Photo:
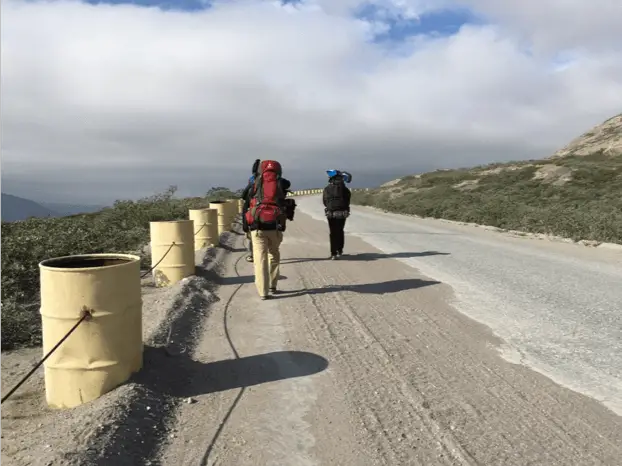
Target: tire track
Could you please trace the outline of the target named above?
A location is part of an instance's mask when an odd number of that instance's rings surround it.
[[[413,391],[409,383],[398,370],[392,360],[392,355],[382,341],[358,315],[349,303],[342,293],[334,293],[335,300],[339,302],[340,312],[347,317],[353,328],[366,345],[374,354],[379,363],[384,364],[384,374],[389,374],[399,389],[400,396],[413,407],[417,419],[412,419],[412,412],[410,413],[411,419],[417,421],[423,425],[433,438],[438,441],[449,460],[448,464],[455,464],[463,466],[469,466],[477,464],[472,456],[461,447],[451,435],[443,431],[442,427],[429,416],[424,407],[426,402],[425,398],[421,393]],[[319,312],[331,305],[325,294],[320,297],[314,300],[314,305]],[[316,277],[324,277],[317,266],[313,266]],[[306,284],[307,289],[312,284],[310,280]],[[309,272],[307,268],[307,276],[313,276]],[[370,306],[370,300],[366,300],[366,304]],[[397,445],[392,445],[394,449]]]
[[[416,271],[389,259],[367,262],[349,261],[347,256],[339,261],[309,261],[303,257],[291,265],[301,276],[301,282],[311,295],[300,292],[299,306],[318,345],[329,346],[333,355],[343,363],[340,371],[350,392],[348,400],[372,434],[386,464],[412,464],[415,456],[419,464],[482,464],[617,465],[622,454],[620,429],[622,422],[596,403],[559,386],[537,373],[503,361],[493,347],[500,342],[489,330],[452,310],[434,287],[417,290],[392,290],[384,295],[365,290],[365,279],[370,282],[416,275]],[[394,417],[415,427],[426,426],[418,444],[438,440],[441,457],[418,451],[402,454],[404,442],[394,440],[398,431],[392,419],[382,410],[403,399],[415,410],[413,415],[405,407]],[[305,218],[304,232],[291,229],[296,238],[296,253],[303,251],[310,260],[326,238],[320,233],[319,222],[308,222]],[[362,241],[348,238],[348,244],[369,249]],[[379,402],[365,392],[371,389],[387,402]],[[303,234],[309,246],[303,249],[300,244]],[[338,287],[335,283],[346,283],[351,286]],[[394,389],[387,388],[393,382]]]

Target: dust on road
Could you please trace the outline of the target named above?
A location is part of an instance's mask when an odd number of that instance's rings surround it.
[[[275,300],[260,302],[253,285],[252,266],[241,259],[245,253],[235,251],[218,290],[219,301],[212,306],[201,329],[202,333],[192,358],[193,370],[183,384],[183,396],[192,396],[190,403],[181,403],[171,434],[158,459],[165,465],[425,465],[618,465],[622,456],[622,419],[595,400],[562,387],[531,369],[504,361],[496,350],[502,342],[489,328],[456,311],[451,304],[457,302],[452,288],[438,275],[424,276],[398,259],[400,253],[383,252],[354,237],[347,238],[347,256],[339,261],[327,261],[327,226],[301,213],[288,227],[282,248],[281,295]],[[408,253],[420,253],[427,265],[446,257],[429,247]]]

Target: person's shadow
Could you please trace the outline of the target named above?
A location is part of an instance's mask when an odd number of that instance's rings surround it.
[[[442,284],[438,281],[418,279],[400,279],[383,282],[364,284],[342,285],[336,285],[320,288],[304,289],[289,291],[282,291],[275,297],[295,297],[305,295],[313,295],[337,292],[346,291],[350,291],[363,294],[380,294],[395,293],[424,287],[433,285]]]
[[[299,351],[279,351],[206,363],[196,361],[185,354],[172,357],[168,355],[164,349],[146,347],[144,353],[144,370],[136,376],[136,381],[155,391],[170,396],[186,398],[234,389],[260,385],[266,383],[312,375],[324,371],[329,363],[324,357],[311,353]],[[157,373],[168,374],[166,378],[157,377]]]
[[[371,253],[349,254],[345,254],[338,259],[341,261],[372,261],[384,259],[396,259],[421,257],[443,255],[450,255],[450,253],[439,252],[435,251],[423,251],[421,252],[413,252],[383,253]],[[289,264],[307,262],[311,262],[329,260],[329,257],[324,257],[320,258],[299,258],[285,259],[280,262],[283,264]]]

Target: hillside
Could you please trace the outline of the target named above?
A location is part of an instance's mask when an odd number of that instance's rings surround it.
[[[466,169],[444,170],[399,178],[371,191],[353,194],[353,203],[377,207],[392,212],[469,222],[512,230],[549,234],[575,239],[622,243],[622,113],[591,129],[546,159],[494,164]]]
[[[31,217],[54,217],[59,216],[59,213],[34,201],[5,193],[1,193],[1,217],[2,221],[11,221],[24,220]]]

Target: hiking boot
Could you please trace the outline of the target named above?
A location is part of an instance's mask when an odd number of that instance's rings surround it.
[[[260,296],[260,299],[263,300],[267,300],[271,298],[271,296],[269,295],[265,295],[267,296]]]
[[[337,260],[338,258],[338,256],[336,255],[332,255],[331,258],[331,260]]]
[[[272,287],[269,289],[270,293],[275,294],[277,293],[277,289],[276,287]]]
[[[253,261],[253,256],[250,256],[250,255],[246,257],[246,261],[250,263],[254,262]]]

